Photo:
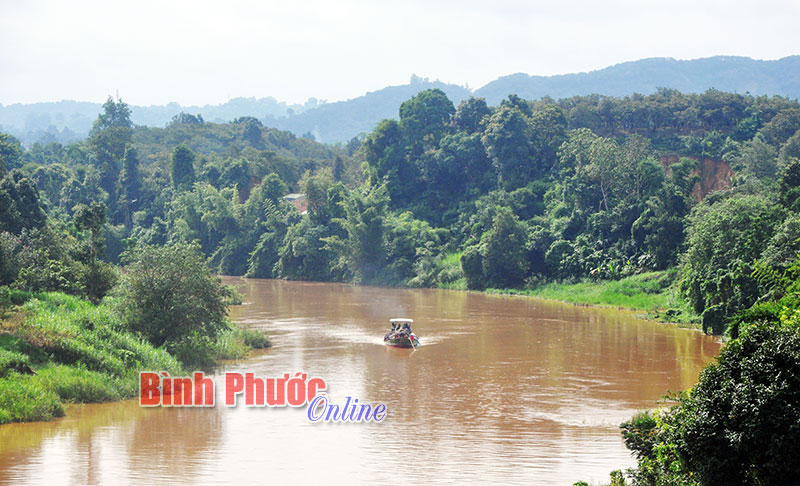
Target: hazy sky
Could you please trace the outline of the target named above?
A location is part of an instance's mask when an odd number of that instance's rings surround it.
[[[573,0],[524,1],[504,0],[346,0],[244,1],[228,0],[90,1],[0,0],[0,104],[68,99],[97,102],[118,91],[122,99],[131,104],[217,104],[237,96],[271,97],[288,102],[302,102],[311,96],[332,101],[351,98],[389,85],[406,84],[412,74],[476,88],[502,75],[520,72],[545,75],[586,71],[645,57],[697,58],[720,54],[772,59],[800,53],[800,0],[719,1],[697,0]]]

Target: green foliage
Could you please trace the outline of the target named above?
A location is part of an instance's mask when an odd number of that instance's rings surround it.
[[[300,222],[290,227],[287,231],[282,244],[278,250],[278,260],[275,264],[275,273],[281,277],[296,280],[304,280],[327,281],[333,279],[334,273],[331,264],[334,255],[326,246],[325,239],[331,236],[329,229],[323,225],[314,224],[310,218],[303,218]]]
[[[0,378],[0,424],[12,422],[25,422],[47,420],[65,415],[64,411],[56,393],[47,389],[45,385],[35,377],[26,376],[22,377]]]
[[[40,228],[45,225],[46,216],[39,197],[36,187],[31,180],[25,177],[20,173],[12,173],[0,179],[0,231],[6,231],[12,234],[18,234],[24,229]]]
[[[0,178],[6,175],[7,172],[20,166],[23,152],[19,142],[13,137],[5,133],[0,133]]]
[[[503,288],[520,286],[528,272],[528,264],[526,252],[527,241],[525,229],[509,208],[501,207],[498,211],[491,228],[482,239],[483,253],[482,257],[483,273],[486,279],[486,286]]]
[[[117,280],[115,270],[109,265],[98,261],[99,256],[105,252],[104,240],[101,238],[104,225],[106,221],[107,209],[103,203],[93,202],[90,206],[80,205],[75,209],[74,223],[79,230],[89,230],[90,236],[86,262],[88,266],[84,279],[84,288],[89,299],[94,303],[98,303],[111,289]]]
[[[534,166],[530,158],[531,152],[531,136],[527,118],[519,109],[512,107],[502,107],[489,118],[482,140],[487,152],[493,163],[498,174],[499,179],[505,189],[514,189],[523,185],[525,180],[533,174]]]
[[[800,433],[800,338],[800,328],[795,325],[778,326],[767,324],[754,324],[724,348],[717,362],[704,370],[699,381],[690,394],[684,397],[673,419],[675,440],[680,458],[697,477],[701,484],[789,484],[800,474],[800,468],[796,460],[800,451],[796,438]]]
[[[447,130],[451,117],[455,112],[455,108],[444,92],[439,89],[428,89],[420,92],[410,99],[402,103],[399,108],[400,125],[406,141],[406,145],[412,156],[418,156],[428,148],[437,146],[438,142]]]
[[[483,122],[486,117],[491,115],[491,111],[487,104],[485,99],[481,98],[470,97],[460,102],[453,117],[453,122],[458,130],[470,134],[482,132],[483,127]]]
[[[131,113],[128,105],[120,100],[114,101],[110,96],[103,106],[103,111],[94,123],[88,139],[88,144],[97,166],[100,187],[107,193],[112,204],[112,213],[116,213],[116,190],[122,162],[127,147],[133,136],[133,130],[130,118]]]
[[[345,216],[335,220],[344,230],[346,237],[335,235],[323,239],[326,243],[325,248],[337,256],[333,268],[352,276],[356,282],[367,283],[376,282],[384,268],[386,255],[385,236],[386,228],[385,215],[389,200],[385,185],[381,185],[364,194],[354,190],[341,204]]]
[[[136,249],[128,256],[128,270],[121,280],[119,291],[119,308],[128,327],[140,333],[156,346],[177,344],[191,337],[200,339],[213,338],[227,327],[226,316],[227,312],[226,305],[232,295],[231,290],[224,286],[218,278],[211,275],[200,254],[197,245],[181,243],[163,247],[144,246]]]
[[[800,212],[800,204],[797,203],[800,198],[800,158],[792,158],[784,168],[779,179],[779,193],[781,202],[788,208],[795,212]]]
[[[190,149],[183,145],[177,145],[172,153],[172,159],[171,174],[173,185],[176,190],[190,190],[195,181],[195,176],[194,165],[195,155]]]
[[[760,256],[780,221],[781,213],[775,205],[761,196],[733,195],[715,203],[705,203],[696,207],[690,218],[685,259],[685,273],[682,287],[695,312],[701,314],[710,307],[709,321],[717,326],[705,329],[720,333],[724,318],[753,304],[760,294],[758,283],[751,275],[753,271],[753,262]]]
[[[475,290],[479,290],[485,288],[485,277],[483,269],[483,259],[481,247],[477,245],[474,245],[466,248],[461,256],[460,261],[462,271],[466,280],[466,285],[468,289]]]
[[[137,151],[132,147],[128,147],[125,152],[119,179],[119,190],[118,188],[119,200],[118,205],[122,222],[129,228],[131,227],[133,213],[136,212],[141,205],[142,193],[142,182],[139,170],[139,163]]]

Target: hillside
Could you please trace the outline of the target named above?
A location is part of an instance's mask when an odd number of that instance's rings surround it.
[[[208,122],[228,122],[240,116],[254,116],[268,126],[290,131],[299,136],[311,134],[319,141],[326,143],[346,142],[359,134],[370,132],[380,120],[395,117],[400,104],[423,90],[439,88],[456,104],[471,95],[485,98],[489,104],[496,105],[511,92],[527,99],[536,99],[547,96],[557,99],[579,95],[597,94],[620,97],[635,93],[651,94],[661,87],[675,89],[685,93],[700,93],[712,88],[722,91],[758,95],[780,95],[795,99],[800,97],[800,56],[792,56],[773,61],[754,60],[746,57],[717,56],[685,61],[668,58],[653,58],[623,63],[591,72],[549,76],[536,76],[520,73],[504,76],[472,92],[465,87],[413,77],[408,84],[388,87],[346,101],[321,103],[313,97],[303,105],[289,105],[271,98],[236,98],[222,105],[184,106],[174,103],[163,106],[131,106],[133,124],[162,128],[178,113],[200,114]],[[0,131],[10,133],[27,145],[39,142],[57,141],[64,143],[80,140],[86,136],[102,106],[97,103],[62,101],[47,103],[0,105]]]
[[[598,94],[610,96],[624,96],[634,93],[651,94],[661,87],[676,89],[684,93],[698,93],[712,88],[726,92],[749,93],[755,95],[779,95],[795,98],[800,97],[800,56],[792,56],[773,61],[754,60],[746,57],[717,56],[693,60],[677,60],[669,58],[653,58],[623,63],[592,72],[551,76],[532,76],[520,73],[502,77],[475,91],[475,96],[484,97],[491,104],[496,104],[511,92],[527,99],[537,99],[547,95],[555,99],[577,95]]]

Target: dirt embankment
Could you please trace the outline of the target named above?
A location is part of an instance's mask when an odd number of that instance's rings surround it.
[[[709,158],[685,157],[695,160],[699,162],[699,168],[694,172],[700,176],[700,180],[696,183],[692,191],[692,197],[698,201],[702,200],[705,196],[714,191],[730,189],[730,182],[734,172],[726,162]],[[667,170],[670,165],[679,161],[681,157],[677,155],[661,156],[660,162]]]

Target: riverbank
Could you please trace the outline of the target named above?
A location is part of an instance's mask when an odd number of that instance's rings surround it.
[[[174,375],[185,372],[185,365],[163,347],[156,347],[126,329],[110,298],[96,306],[85,300],[59,292],[30,293],[11,291],[7,298],[11,306],[5,310],[0,323],[0,423],[50,420],[64,415],[64,403],[92,403],[120,400],[136,396],[138,389],[138,372],[144,370],[167,371]],[[268,338],[260,333],[233,326],[218,336],[212,348],[213,356],[206,357],[212,362],[243,357],[254,348],[263,348],[271,345]]]
[[[671,270],[649,272],[631,276],[616,280],[590,280],[574,283],[549,283],[529,288],[515,289],[501,289],[489,288],[482,292],[493,294],[521,295],[570,303],[581,306],[605,307],[642,312],[644,318],[694,328],[700,328],[700,317],[694,314],[678,290],[678,273],[676,268]],[[461,281],[440,287],[455,290],[466,290],[466,285],[458,285]]]

